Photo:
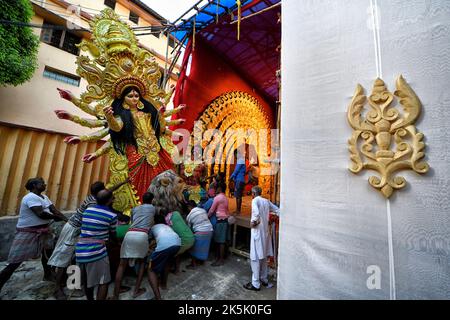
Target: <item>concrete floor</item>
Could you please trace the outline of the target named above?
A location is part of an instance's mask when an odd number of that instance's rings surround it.
[[[257,299],[266,300],[276,299],[276,287],[268,289],[262,287],[261,291],[257,292],[245,290],[242,286],[250,280],[251,274],[249,262],[244,258],[231,254],[226,261],[225,265],[220,267],[210,267],[211,261],[207,261],[204,266],[200,266],[196,271],[188,270],[184,267],[189,263],[189,258],[182,262],[182,272],[178,275],[169,274],[168,289],[160,291],[164,300],[251,300]],[[42,281],[43,272],[40,261],[28,261],[22,265],[5,285],[0,295],[0,300],[54,300],[52,293],[54,288],[53,283]],[[141,295],[137,300],[144,300],[151,299],[153,294],[146,278],[144,278],[143,285],[147,290],[145,294]],[[123,285],[134,287],[135,277],[128,276],[124,278]],[[131,291],[121,295],[120,300],[132,300]],[[73,297],[69,300],[84,300],[86,297],[78,298]],[[7,262],[0,262],[0,270],[5,266]],[[114,285],[110,285],[110,293]]]

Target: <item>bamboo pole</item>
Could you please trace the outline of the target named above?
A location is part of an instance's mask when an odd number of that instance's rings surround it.
[[[259,11],[249,15],[241,18],[240,21],[242,21],[244,20],[260,14],[264,12],[268,11],[281,5],[281,2],[278,3],[267,8],[263,9]],[[239,20],[235,20],[231,22],[230,23],[230,24],[234,24],[239,22]]]

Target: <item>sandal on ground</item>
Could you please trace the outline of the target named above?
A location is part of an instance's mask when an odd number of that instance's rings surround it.
[[[84,291],[79,289],[75,289],[75,290],[70,291],[69,296],[74,298],[80,298],[85,296],[85,295]]]
[[[243,286],[243,287],[248,290],[255,291],[260,291],[260,288],[257,288],[253,286],[251,282],[248,283]]]
[[[274,287],[273,283],[269,282],[270,281],[266,282],[261,281],[261,283],[264,287],[269,288],[270,288]]]
[[[140,296],[146,292],[146,288],[142,288],[138,289],[138,291],[133,293],[132,297],[135,298],[136,298]]]
[[[119,294],[125,293],[131,290],[131,287],[125,286],[121,286],[120,289],[119,293],[121,293]]]

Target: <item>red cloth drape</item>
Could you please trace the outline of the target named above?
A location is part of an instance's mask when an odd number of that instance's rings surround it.
[[[170,169],[174,169],[172,160],[169,154],[165,150],[161,148],[159,155],[160,158],[158,164],[154,167],[149,164],[144,157],[137,152],[135,146],[128,145],[126,148],[126,155],[128,159],[128,163],[130,182],[134,187],[141,202],[143,194],[147,191],[153,179],[159,174],[165,171]]]
[[[187,45],[188,46],[186,46],[181,69],[179,79],[178,79],[173,99],[173,103],[175,107],[183,103],[183,91],[186,78],[187,66],[188,66],[189,58],[192,52],[192,42],[190,38]],[[174,114],[176,115],[173,115],[172,119],[177,119],[178,114]]]

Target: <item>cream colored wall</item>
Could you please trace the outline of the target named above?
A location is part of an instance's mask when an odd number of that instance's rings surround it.
[[[30,23],[35,24],[42,25],[44,21],[44,19],[43,18],[36,15],[35,14],[32,18]],[[38,36],[40,36],[41,32],[41,29],[37,28],[32,28],[33,33],[37,35]]]
[[[121,4],[120,3],[116,3],[115,9],[114,9],[117,14],[121,16],[123,16],[124,20],[125,21],[129,22],[130,25],[134,25],[135,27],[135,24],[134,24],[130,21],[128,19],[130,11],[130,10]],[[105,5],[104,7],[106,7]]]
[[[87,116],[80,110],[69,102],[60,98],[56,88],[60,88],[70,90],[77,96],[81,93],[81,89],[86,87],[87,83],[82,78],[78,87],[44,77],[43,74],[45,66],[48,66],[76,76],[76,66],[75,64],[76,56],[62,50],[41,42],[38,57],[38,67],[32,79],[24,84],[16,87],[0,87],[0,121],[13,124],[70,134],[84,134],[92,131],[90,129],[84,128],[69,121],[59,120],[54,113],[54,109],[64,109],[74,114],[81,116]]]

